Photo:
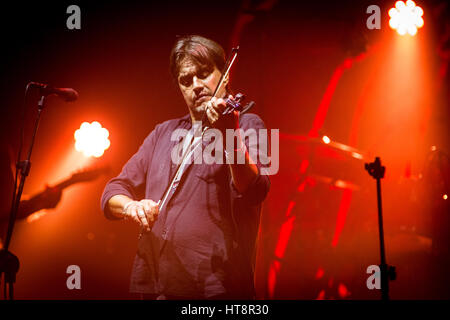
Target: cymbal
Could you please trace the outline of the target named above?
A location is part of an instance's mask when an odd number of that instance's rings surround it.
[[[416,253],[418,252],[431,253],[432,245],[432,239],[428,237],[423,236],[416,234],[399,232],[391,235],[387,234],[385,235],[386,249],[388,254],[407,253]]]
[[[359,190],[362,188],[360,186],[356,184],[349,181],[343,180],[321,175],[313,174],[308,174],[308,178],[310,178],[323,183],[328,184],[336,188],[341,189],[347,189],[355,191]]]
[[[338,141],[333,141],[326,136],[320,137],[311,137],[304,135],[297,135],[282,133],[280,131],[280,136],[281,140],[287,140],[294,141],[311,146],[319,146],[330,149],[334,150],[339,151],[347,155],[359,160],[364,161],[367,157],[366,153],[358,149],[342,143],[336,142]]]

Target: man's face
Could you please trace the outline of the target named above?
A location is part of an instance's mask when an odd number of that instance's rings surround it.
[[[178,84],[182,94],[192,116],[199,121],[207,102],[210,100],[219,81],[221,76],[221,72],[216,67],[212,68],[207,66],[199,66],[195,64],[189,59],[184,59],[181,63],[178,79]],[[217,97],[221,97],[225,94],[225,90],[223,87],[217,96]]]

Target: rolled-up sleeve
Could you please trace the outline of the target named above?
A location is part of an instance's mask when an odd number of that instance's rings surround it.
[[[107,219],[118,219],[109,212],[107,204],[110,198],[116,195],[125,195],[135,200],[137,192],[145,185],[146,181],[147,171],[151,163],[155,145],[157,128],[148,135],[139,149],[128,161],[124,166],[120,174],[116,177],[110,180],[106,185],[101,198],[101,207]]]

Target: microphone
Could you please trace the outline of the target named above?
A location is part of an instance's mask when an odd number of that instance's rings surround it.
[[[34,82],[30,82],[27,86],[34,88],[39,88],[41,93],[41,94],[45,96],[54,94],[59,96],[61,98],[67,102],[74,101],[79,97],[78,92],[71,88],[57,88],[49,86],[50,85]]]

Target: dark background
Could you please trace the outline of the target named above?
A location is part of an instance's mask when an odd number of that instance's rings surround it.
[[[364,170],[363,164],[380,155],[388,171],[383,183],[387,255],[389,263],[397,266],[399,277],[391,286],[394,299],[450,298],[445,269],[448,259],[433,253],[432,243],[448,249],[448,204],[441,201],[441,188],[431,188],[448,178],[448,160],[442,160],[447,169],[439,169],[438,182],[422,179],[430,165],[430,146],[437,146],[438,151],[448,154],[448,71],[442,71],[447,62],[437,49],[445,32],[449,9],[444,1],[423,2],[425,26],[411,41],[417,42],[407,50],[396,48],[399,36],[388,27],[387,11],[394,3],[390,1],[329,1],[303,2],[281,1],[190,1],[144,2],[132,1],[22,2],[3,6],[0,24],[2,47],[1,99],[2,142],[16,147],[25,86],[30,80],[76,89],[81,96],[75,103],[66,103],[54,97],[49,98],[43,114],[32,159],[33,165],[24,193],[36,194],[47,184],[55,184],[89,163],[73,150],[73,134],[83,121],[99,121],[110,133],[111,146],[102,158],[89,162],[110,164],[113,172],[90,183],[78,184],[65,190],[59,206],[34,222],[18,221],[10,249],[22,260],[16,287],[16,297],[20,299],[127,299],[136,297],[128,293],[128,281],[136,245],[137,225],[107,221],[100,210],[99,201],[105,183],[117,173],[157,123],[186,114],[187,110],[168,69],[169,52],[178,35],[201,34],[222,44],[227,53],[236,42],[240,45],[240,54],[232,73],[232,87],[256,102],[255,112],[263,118],[268,128],[280,128],[280,172],[272,177],[272,188],[263,210],[256,275],[259,298],[314,299],[324,290],[326,298],[344,298],[338,293],[341,283],[350,293],[346,299],[378,299],[379,292],[365,288],[367,266],[379,263],[378,249],[375,183]],[[358,148],[367,158],[359,162],[345,152],[316,148],[317,143],[302,139],[308,135],[331,79],[337,70],[342,70],[330,99],[325,120],[316,136],[328,135],[335,141]],[[296,196],[295,189],[305,177],[299,173],[300,164],[306,159],[310,162],[308,174],[350,181],[360,187],[351,196],[338,245],[331,246],[344,190],[312,178],[304,193]],[[289,199],[296,199],[291,229],[283,258],[276,258],[274,254],[286,216]],[[82,290],[66,289],[66,267],[72,264],[80,265],[82,273]],[[367,30],[366,7],[375,3],[381,7],[381,30]],[[68,30],[66,8],[73,3],[81,7],[81,30]],[[28,142],[36,109],[36,92],[31,92],[26,101],[26,138]],[[275,258],[281,264],[274,292],[270,293],[268,273]],[[340,69],[345,59],[359,56],[364,51],[368,55]],[[318,268],[326,272],[319,280],[315,278]],[[6,195],[2,207],[8,208],[9,201]],[[248,21],[241,30],[237,27],[241,21]],[[413,68],[401,69],[409,61]]]

